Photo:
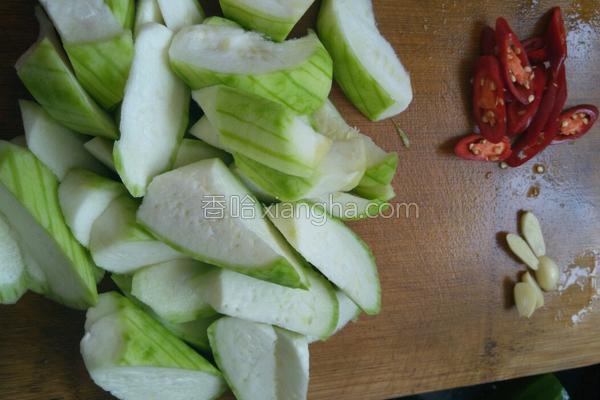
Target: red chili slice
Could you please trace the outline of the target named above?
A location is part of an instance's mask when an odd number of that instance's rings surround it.
[[[561,9],[560,7],[554,7],[551,11],[551,19],[550,24],[547,30],[545,39],[547,44],[548,56],[551,65],[553,77],[557,78],[564,63],[567,57],[567,44],[566,33],[563,19]]]
[[[496,22],[496,42],[498,47],[500,63],[501,62],[505,80],[509,90],[520,103],[528,104],[535,100],[531,97],[533,94],[532,84],[533,76],[533,72],[525,50],[518,38],[504,18],[498,18]]]
[[[501,77],[499,64],[496,58],[492,56],[483,56],[478,58],[475,68],[475,74],[473,84],[474,88],[473,93],[474,102],[473,107],[474,117],[483,137],[494,143],[500,142],[506,134],[506,107],[504,99],[504,85]]]
[[[494,56],[496,53],[496,44],[495,33],[494,29],[486,25],[482,32],[481,39],[481,52],[482,56]]]
[[[559,118],[567,98],[567,89],[566,74],[564,65],[559,72],[558,78],[553,80],[547,88],[543,96],[539,109],[530,126],[514,145],[512,155],[505,161],[509,166],[516,167],[525,163],[542,151],[549,145],[550,145],[557,135],[560,124]]]
[[[559,131],[553,143],[562,143],[566,141],[578,139],[587,133],[598,119],[598,108],[592,105],[578,105],[567,110],[562,113],[559,118]]]
[[[546,45],[545,39],[543,37],[537,36],[538,37],[534,37],[524,40],[522,44],[527,53],[537,50],[544,48]]]
[[[507,134],[512,137],[524,132],[530,125],[540,106],[547,81],[547,77],[548,75],[543,67],[539,68],[534,66],[534,74],[533,87],[535,99],[532,103],[525,105],[518,102],[512,102],[507,105],[508,125]]]
[[[546,42],[544,38],[538,36],[526,40],[522,42],[524,48],[527,54],[529,60],[531,64],[542,64],[548,61],[548,54],[546,46]]]
[[[493,143],[487,140],[480,135],[473,134],[465,137],[458,142],[454,150],[456,155],[461,158],[469,160],[482,161],[488,161],[492,162],[504,160],[510,156],[511,152],[509,139],[505,137],[498,143]]]

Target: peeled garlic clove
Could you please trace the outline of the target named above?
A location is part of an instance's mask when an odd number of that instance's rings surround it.
[[[545,303],[544,297],[543,293],[534,277],[528,272],[526,272],[522,277],[521,281],[530,285],[533,287],[536,293],[536,309],[543,307]]]
[[[514,297],[517,309],[520,316],[523,317],[530,318],[536,310],[537,298],[536,292],[534,288],[528,283],[520,282],[515,285],[514,290]]]
[[[526,241],[519,236],[514,234],[508,234],[506,239],[509,247],[513,253],[532,269],[537,271],[539,262],[538,259],[529,246]]]
[[[546,248],[540,224],[538,219],[533,213],[529,212],[525,212],[521,218],[521,226],[522,234],[531,248],[534,254],[538,257],[544,256],[546,252]]]
[[[539,257],[539,267],[535,274],[541,288],[545,291],[551,291],[555,290],[558,284],[559,279],[560,275],[560,271],[558,265],[550,258],[546,256]]]

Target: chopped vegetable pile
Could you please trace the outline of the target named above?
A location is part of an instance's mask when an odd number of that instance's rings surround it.
[[[580,105],[562,112],[568,96],[566,73],[567,46],[565,29],[560,7],[551,9],[549,24],[544,35],[521,42],[504,18],[497,18],[495,29],[485,26],[481,38],[481,55],[476,61],[473,82],[473,115],[480,135],[470,135],[459,141],[455,147],[456,155],[464,159],[482,161],[504,161],[508,166],[518,167],[536,156],[550,145],[575,140],[586,134],[597,120],[598,110],[594,105]]]
[[[0,304],[14,304],[28,289],[88,314],[80,350],[91,378],[118,399],[216,399],[229,387],[240,400],[306,399],[309,379],[309,343],[330,338],[363,312],[374,316],[381,310],[381,290],[376,263],[370,248],[341,221],[375,217],[388,209],[395,194],[392,184],[398,165],[398,154],[381,149],[367,136],[349,126],[328,98],[334,77],[357,108],[372,121],[389,118],[405,110],[413,99],[410,79],[392,47],[378,32],[370,0],[324,0],[318,19],[317,30],[300,39],[284,40],[314,0],[220,0],[225,17],[206,17],[197,0],[39,0],[46,12],[39,8],[40,38],[16,63],[17,74],[36,102],[20,100],[25,135],[8,142],[0,140]],[[564,132],[575,135],[594,117],[582,118],[580,109]],[[107,271],[120,291],[98,294],[97,285]],[[193,98],[205,115],[191,124],[188,113]],[[482,152],[497,150],[480,143]]]

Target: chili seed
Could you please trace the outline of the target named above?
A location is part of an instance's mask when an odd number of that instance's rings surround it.
[[[589,123],[589,119],[586,117],[585,116],[582,120],[582,122],[585,124],[583,125],[588,125]]]
[[[493,92],[494,91],[496,90],[496,86],[494,82],[490,82],[490,88]]]
[[[524,69],[525,72],[530,73],[532,72],[532,68],[530,66],[526,66]]]
[[[498,155],[502,154],[502,153],[504,150],[503,146],[498,146],[494,147],[494,153]]]
[[[499,165],[500,168],[502,169],[506,169],[508,168],[508,164],[505,162],[501,162]]]
[[[566,128],[569,124],[570,123],[566,120],[564,120],[561,125],[563,127],[561,128]]]
[[[530,103],[534,102],[535,98],[535,94],[534,96],[533,94],[529,96],[528,99],[529,103]]]
[[[515,83],[517,80],[515,75],[511,72],[510,74],[510,78],[513,83]]]

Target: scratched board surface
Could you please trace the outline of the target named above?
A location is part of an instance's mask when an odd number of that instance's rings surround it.
[[[412,74],[415,98],[411,108],[396,120],[410,134],[410,150],[403,147],[390,122],[369,123],[335,89],[332,97],[346,118],[386,149],[400,151],[400,170],[396,180],[398,216],[351,224],[372,247],[378,262],[383,288],[383,310],[378,317],[365,317],[328,341],[311,346],[310,400],[388,399],[400,395],[516,377],[600,362],[600,315],[597,288],[591,278],[598,265],[600,246],[600,127],[575,144],[550,147],[537,161],[518,169],[501,170],[497,165],[460,161],[450,152],[458,136],[471,132],[469,81],[481,27],[501,15],[508,19],[518,34],[528,37],[544,28],[536,22],[552,5],[561,4],[566,14],[569,50],[569,104],[600,103],[600,6],[597,1],[475,1],[375,0],[374,5],[380,29],[391,42]],[[68,310],[29,293],[17,306],[0,307],[0,398],[13,400],[72,399],[100,400],[112,398],[93,385],[79,356],[78,343],[83,333],[83,313]],[[519,320],[511,302],[511,287],[524,267],[505,251],[502,233],[517,230],[517,212],[532,209],[541,220],[550,254],[562,268],[562,292],[546,296],[546,307],[529,320]],[[0,4],[0,132],[3,139],[23,133],[16,100],[26,95],[11,66],[34,40],[37,33],[31,0],[3,0]],[[300,25],[299,34],[314,23],[318,1]],[[535,162],[545,166],[544,174],[533,173]],[[219,9],[215,2],[202,3],[213,13]]]

